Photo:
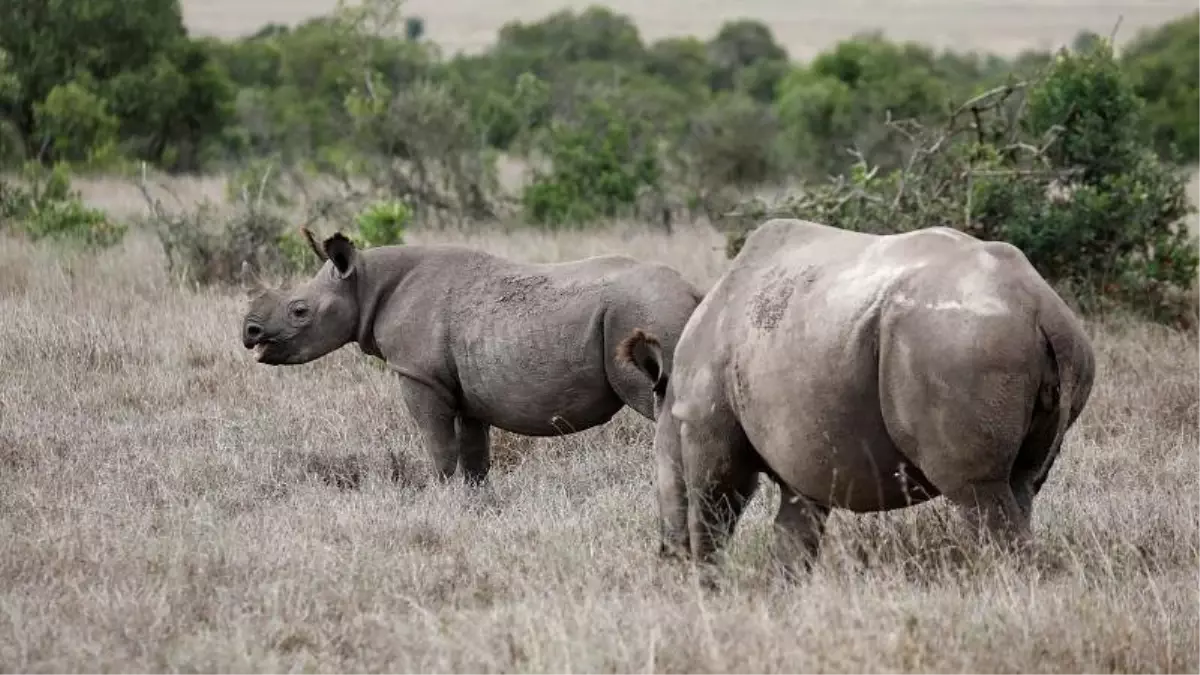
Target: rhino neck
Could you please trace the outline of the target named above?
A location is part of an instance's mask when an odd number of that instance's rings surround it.
[[[354,339],[364,354],[383,358],[377,342],[375,328],[379,313],[395,290],[420,260],[420,252],[413,247],[385,247],[363,251],[362,277],[358,289],[359,316]]]

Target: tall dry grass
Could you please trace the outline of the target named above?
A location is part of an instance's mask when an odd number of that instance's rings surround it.
[[[1035,508],[1036,560],[1026,566],[1008,557],[949,559],[942,500],[901,512],[864,516],[835,513],[821,561],[809,583],[791,589],[776,584],[769,573],[769,521],[778,492],[768,489],[755,500],[730,550],[727,589],[706,595],[683,569],[657,560],[650,423],[626,410],[603,428],[553,440],[498,435],[493,500],[478,499],[459,485],[434,485],[393,381],[349,347],[303,367],[271,368],[253,363],[238,341],[242,298],[172,288],[153,240],[141,234],[101,255],[70,254],[9,239],[0,242],[0,670],[11,671],[872,671],[1192,671],[1198,662],[1198,346],[1196,337],[1129,321],[1091,325],[1100,366],[1093,397]],[[587,234],[442,233],[436,236],[524,259],[553,260],[617,251],[668,262],[705,287],[724,267],[720,236],[704,228],[667,235],[616,227]],[[387,451],[398,451],[406,469],[399,484],[390,481]]]

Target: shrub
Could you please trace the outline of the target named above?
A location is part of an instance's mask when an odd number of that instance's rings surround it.
[[[453,90],[444,84],[424,81],[393,93],[377,73],[364,87],[354,89],[346,101],[352,124],[352,141],[356,156],[351,173],[370,182],[372,191],[410,204],[424,222],[430,222],[440,218],[454,222],[487,219],[495,217],[494,194],[497,188],[494,157],[484,151],[479,139],[482,134]]]
[[[381,200],[371,204],[361,211],[356,221],[359,237],[364,247],[373,247],[403,244],[404,233],[411,220],[411,211],[406,204],[397,200]]]
[[[85,205],[76,191],[72,190],[67,165],[60,163],[49,169],[37,163],[26,163],[22,176],[22,185],[0,180],[0,224],[9,223],[12,229],[35,240],[45,238],[67,243],[77,243],[89,248],[107,248],[120,242],[126,231],[126,226],[111,221],[104,212]]]
[[[610,101],[597,97],[585,103],[579,117],[570,121],[556,120],[537,145],[550,163],[549,171],[535,171],[533,179],[522,192],[522,202],[530,222],[546,225],[576,224],[602,218],[612,218],[632,209],[645,189],[658,189],[661,175],[661,167],[647,130],[648,122],[621,115]]]
[[[310,250],[305,258],[298,247],[287,243],[287,236],[298,237],[289,231],[288,220],[281,214],[284,203],[271,197],[283,193],[274,187],[279,180],[278,172],[265,172],[258,178],[245,173],[233,176],[227,184],[226,194],[234,196],[233,203],[225,207],[206,199],[194,208],[170,212],[164,209],[160,201],[151,197],[144,182],[141,186],[152,212],[152,226],[163,248],[170,274],[179,282],[192,285],[234,284],[238,281],[243,261],[248,261],[259,271],[268,274],[291,274],[309,270],[307,258],[315,259]]]
[[[931,128],[915,123],[890,126],[916,147],[902,169],[882,170],[860,160],[849,176],[814,186],[772,210],[757,202],[744,203],[735,217],[756,222],[770,214],[801,217],[859,231],[893,233],[939,225],[955,227],[986,240],[1004,240],[1022,249],[1039,272],[1071,294],[1085,311],[1100,311],[1118,302],[1164,322],[1177,318],[1200,265],[1194,241],[1181,220],[1195,210],[1187,200],[1185,178],[1142,145],[1146,125],[1130,81],[1122,74],[1106,40],[1096,40],[1085,52],[1060,51],[1045,76],[1028,86],[1004,87],[974,98],[953,113],[946,127]],[[730,233],[728,253],[735,256],[745,236],[744,228]],[[1012,97],[1025,95],[1025,105],[1012,105]],[[1011,110],[1026,111],[1014,121]]]

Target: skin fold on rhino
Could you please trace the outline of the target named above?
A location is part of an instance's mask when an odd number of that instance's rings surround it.
[[[654,419],[653,398],[637,369],[616,359],[615,345],[636,326],[647,326],[671,348],[702,294],[671,268],[613,254],[554,264],[522,264],[468,248],[444,245],[379,247],[359,250],[339,232],[320,242],[305,228],[304,237],[324,263],[314,277],[292,289],[266,289],[248,264],[243,266],[243,280],[250,303],[242,324],[242,342],[265,365],[295,365],[310,362],[354,341],[364,353],[381,358],[399,376],[401,396],[419,429],[437,475],[445,481],[461,466],[465,482],[477,484],[485,479],[490,468],[489,428],[493,426],[522,435],[543,436],[573,433],[607,422],[626,404],[648,419]]]
[[[764,472],[783,492],[775,520],[776,554],[789,578],[807,572],[817,555],[830,508],[869,512],[907,507],[943,495],[961,508],[968,521],[1002,546],[1027,545],[1032,504],[1092,390],[1095,366],[1092,347],[1078,319],[1017,248],[941,227],[890,236],[869,235],[799,220],[773,219],[759,227],[692,315],[677,341],[669,367],[653,330],[634,330],[618,348],[619,356],[651,379],[658,413],[655,444],[662,555],[710,563],[727,542]]]

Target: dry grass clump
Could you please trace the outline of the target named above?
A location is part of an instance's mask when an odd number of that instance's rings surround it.
[[[172,288],[152,239],[137,235],[112,252],[69,258],[49,248],[8,240],[0,243],[0,610],[0,668],[19,671],[724,671],[1194,671],[1200,666],[1198,633],[1198,342],[1196,336],[1118,320],[1091,326],[1100,365],[1093,398],[1035,508],[1036,555],[1030,562],[958,547],[953,511],[940,501],[885,515],[834,514],[821,560],[808,583],[787,589],[771,577],[769,521],[779,492],[768,488],[754,501],[729,552],[724,589],[705,594],[686,568],[657,560],[651,424],[628,410],[601,428],[562,438],[532,439],[497,433],[492,490],[479,493],[429,480],[429,468],[393,380],[350,347],[303,367],[271,368],[255,364],[238,342],[242,298]],[[588,234],[441,233],[440,237],[526,259],[563,259],[616,250],[664,260],[705,288],[724,266],[719,234],[706,229],[660,236],[618,226]]]

